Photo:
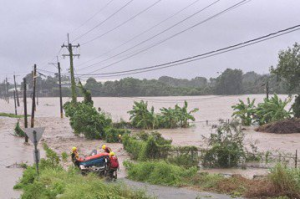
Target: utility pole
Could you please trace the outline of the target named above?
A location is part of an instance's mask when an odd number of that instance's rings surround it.
[[[57,66],[58,72],[59,84],[59,88],[60,104],[60,115],[62,119],[63,117],[63,109],[62,94],[61,79],[61,70],[60,63],[58,59],[58,56],[57,58]],[[56,64],[54,63],[48,63],[53,65],[56,66]]]
[[[266,84],[266,98],[269,99],[269,80],[267,77]]]
[[[65,56],[69,56],[70,58],[70,68],[71,82],[72,98],[72,102],[77,102],[76,85],[75,79],[74,72],[73,57],[75,56],[79,57],[81,55],[79,54],[73,54],[73,48],[79,48],[80,46],[79,44],[75,45],[72,45],[69,41],[69,34],[67,35],[68,39],[68,45],[63,44],[61,47],[63,48],[64,47],[68,49],[69,53],[70,54],[63,54],[64,58]]]
[[[16,77],[14,74],[13,78],[14,77],[14,84],[16,95],[18,108],[20,106],[19,97],[16,85],[16,78],[15,77]]]
[[[35,108],[36,104],[35,106],[35,100],[36,84],[36,79],[37,75],[36,70],[36,64],[34,64],[33,79],[33,87],[32,102],[32,106],[31,121],[31,128],[35,127],[34,126],[34,120]]]
[[[28,128],[27,108],[27,87],[26,78],[23,78],[24,90],[23,98],[24,106],[24,127],[27,128]],[[25,135],[25,142],[28,143],[28,137],[29,136]]]
[[[6,100],[8,104],[9,102],[9,98],[8,85],[8,79],[6,76],[6,78],[5,81],[6,79],[5,84],[5,88]]]
[[[57,62],[58,69],[59,75],[59,85],[60,99],[60,113],[62,119],[63,117],[63,109],[62,94],[61,79],[61,71],[60,62]]]
[[[16,95],[16,91],[13,92],[14,96],[14,100],[15,110],[15,115],[17,115],[17,106]]]

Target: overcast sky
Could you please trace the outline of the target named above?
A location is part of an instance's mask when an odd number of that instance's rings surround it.
[[[0,41],[0,78],[1,82],[7,75],[11,82],[14,71],[18,76],[18,82],[27,73],[31,71],[33,64],[37,64],[37,68],[55,72],[57,68],[47,63],[56,61],[55,57],[59,51],[63,43],[67,43],[67,33],[70,33],[70,41],[94,28],[72,44],[82,44],[114,28],[157,1],[158,0],[134,0],[118,13],[100,25],[106,19],[131,0],[113,0],[109,5],[102,9],[111,0],[90,0],[86,1],[80,0],[1,0],[0,13],[1,34]],[[206,52],[231,45],[299,24],[300,0],[253,0],[248,3],[185,32],[147,51],[97,72],[114,72],[159,64]],[[123,54],[91,67],[83,69],[82,68],[101,61],[117,54],[153,36],[217,0],[200,0],[184,11],[148,32],[125,45],[93,61],[86,62],[115,48],[133,37],[164,20],[196,0],[161,0],[158,4],[129,22],[102,37],[80,47],[80,58],[74,58],[76,74],[89,73],[129,56],[138,51],[152,45],[205,19],[240,1],[237,0],[221,0],[209,8],[177,26]],[[261,74],[267,73],[271,65],[276,65],[278,60],[278,52],[299,41],[300,31],[292,33],[261,43],[221,55],[171,68],[133,75],[138,78],[157,78],[164,75],[180,78],[192,78],[197,76],[214,77],[227,68],[236,68],[241,69],[245,72],[254,71]],[[64,74],[69,67],[69,60],[61,57],[62,53],[68,53],[65,49],[58,53]],[[101,10],[97,15],[86,23],[85,22]],[[122,77],[114,77],[106,79],[117,79]]]

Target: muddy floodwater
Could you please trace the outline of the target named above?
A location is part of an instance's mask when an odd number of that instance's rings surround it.
[[[157,113],[161,107],[172,107],[176,104],[182,106],[185,99],[189,104],[189,109],[199,108],[199,112],[195,113],[196,121],[191,128],[185,129],[164,129],[158,130],[165,137],[173,140],[173,144],[178,145],[193,145],[201,147],[204,144],[202,136],[208,136],[213,131],[210,125],[217,124],[219,119],[230,119],[232,114],[232,110],[231,106],[237,103],[239,99],[245,100],[247,97],[256,98],[257,103],[262,102],[265,95],[242,95],[240,96],[206,96],[184,97],[163,97],[113,98],[107,97],[97,98],[93,98],[95,108],[99,107],[110,115],[114,121],[119,121],[122,119],[128,121],[129,117],[127,111],[131,109],[134,101],[143,100],[148,101],[149,107],[154,106]],[[88,154],[92,149],[99,148],[103,142],[101,141],[88,141],[83,138],[77,137],[73,135],[67,118],[60,119],[59,106],[59,98],[39,98],[36,113],[36,127],[42,126],[46,128],[42,141],[46,143],[58,153],[69,152],[71,147],[75,146],[79,147],[81,155]],[[0,198],[19,198],[20,192],[11,189],[22,173],[22,169],[11,166],[15,163],[26,162],[32,163],[33,159],[33,144],[25,145],[24,140],[13,136],[13,129],[18,119],[4,118],[0,118],[0,176],[1,180],[0,193]],[[244,130],[246,137],[246,144],[256,143],[258,147],[259,151],[274,151],[278,150],[289,153],[294,153],[296,149],[300,150],[300,134],[279,135],[273,134],[255,132],[253,127],[249,127]],[[12,100],[8,103],[0,98],[0,112],[14,113],[14,105]],[[122,162],[122,160],[129,158],[127,154],[123,149],[121,144],[109,144],[117,153]],[[22,98],[20,101],[21,105],[18,109],[18,114],[24,114]],[[28,98],[28,114],[31,114],[31,100]],[[125,177],[124,168],[121,168],[120,177]],[[63,98],[64,103],[71,98]],[[283,95],[279,96],[283,99],[288,96]],[[68,162],[64,164],[67,166]]]

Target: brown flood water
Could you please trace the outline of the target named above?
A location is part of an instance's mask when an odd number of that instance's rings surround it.
[[[149,107],[154,106],[157,112],[162,107],[172,107],[176,104],[182,106],[185,99],[189,102],[189,108],[199,108],[199,112],[195,113],[196,121],[190,129],[162,129],[158,130],[165,137],[173,140],[173,144],[180,145],[190,145],[203,146],[203,136],[207,136],[212,132],[211,125],[217,124],[218,119],[230,119],[232,112],[231,106],[237,103],[239,99],[245,100],[247,97],[256,98],[256,102],[261,102],[265,96],[263,95],[242,95],[240,96],[206,96],[184,97],[151,97],[129,98],[93,98],[95,107],[101,107],[102,110],[110,114],[114,121],[118,121],[121,119],[128,120],[129,118],[127,111],[131,109],[134,101],[143,99],[148,102]],[[36,113],[36,127],[42,126],[46,127],[45,133],[43,137],[43,142],[45,142],[58,152],[68,152],[72,146],[79,146],[81,154],[86,155],[93,149],[98,148],[104,143],[101,141],[88,141],[83,138],[78,138],[73,135],[67,118],[59,119],[59,98],[40,98]],[[12,190],[13,186],[20,176],[23,170],[16,168],[5,168],[14,163],[18,163],[27,161],[31,164],[33,157],[32,152],[33,148],[32,144],[28,145],[23,145],[23,139],[17,138],[11,135],[17,119],[0,118],[0,175],[1,181],[0,198],[17,198],[20,193]],[[245,130],[247,144],[256,142],[260,151],[264,151],[268,150],[272,151],[279,150],[285,152],[294,153],[296,149],[300,149],[300,134],[279,135],[255,132],[253,126]],[[123,150],[121,144],[109,144],[117,153],[120,160],[122,161],[130,157]],[[8,105],[4,100],[0,100],[0,112],[14,113],[14,107],[12,99]],[[246,171],[246,176],[256,173],[260,174],[263,171]],[[120,177],[125,177],[124,168],[121,168]],[[23,106],[18,108],[18,113],[23,115]],[[31,107],[31,100],[28,100],[28,114]],[[226,173],[236,173],[236,170],[227,170]],[[64,102],[69,101],[69,98],[63,98]],[[280,95],[283,99],[288,96]],[[209,125],[205,124],[208,119]]]

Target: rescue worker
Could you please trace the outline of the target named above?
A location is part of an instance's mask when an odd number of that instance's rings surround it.
[[[79,163],[78,158],[79,160],[79,155],[76,147],[72,147],[72,151],[71,155],[72,161],[73,162],[75,166],[79,167]]]
[[[107,147],[106,145],[102,145],[102,150],[103,148],[104,152],[110,154],[108,153],[112,152],[111,148]]]
[[[120,133],[118,136],[118,142],[121,143],[122,143],[122,135]]]
[[[117,179],[117,170],[119,169],[119,165],[118,158],[116,157],[114,152],[110,152],[109,155],[109,176],[111,179],[115,178],[113,179]]]

